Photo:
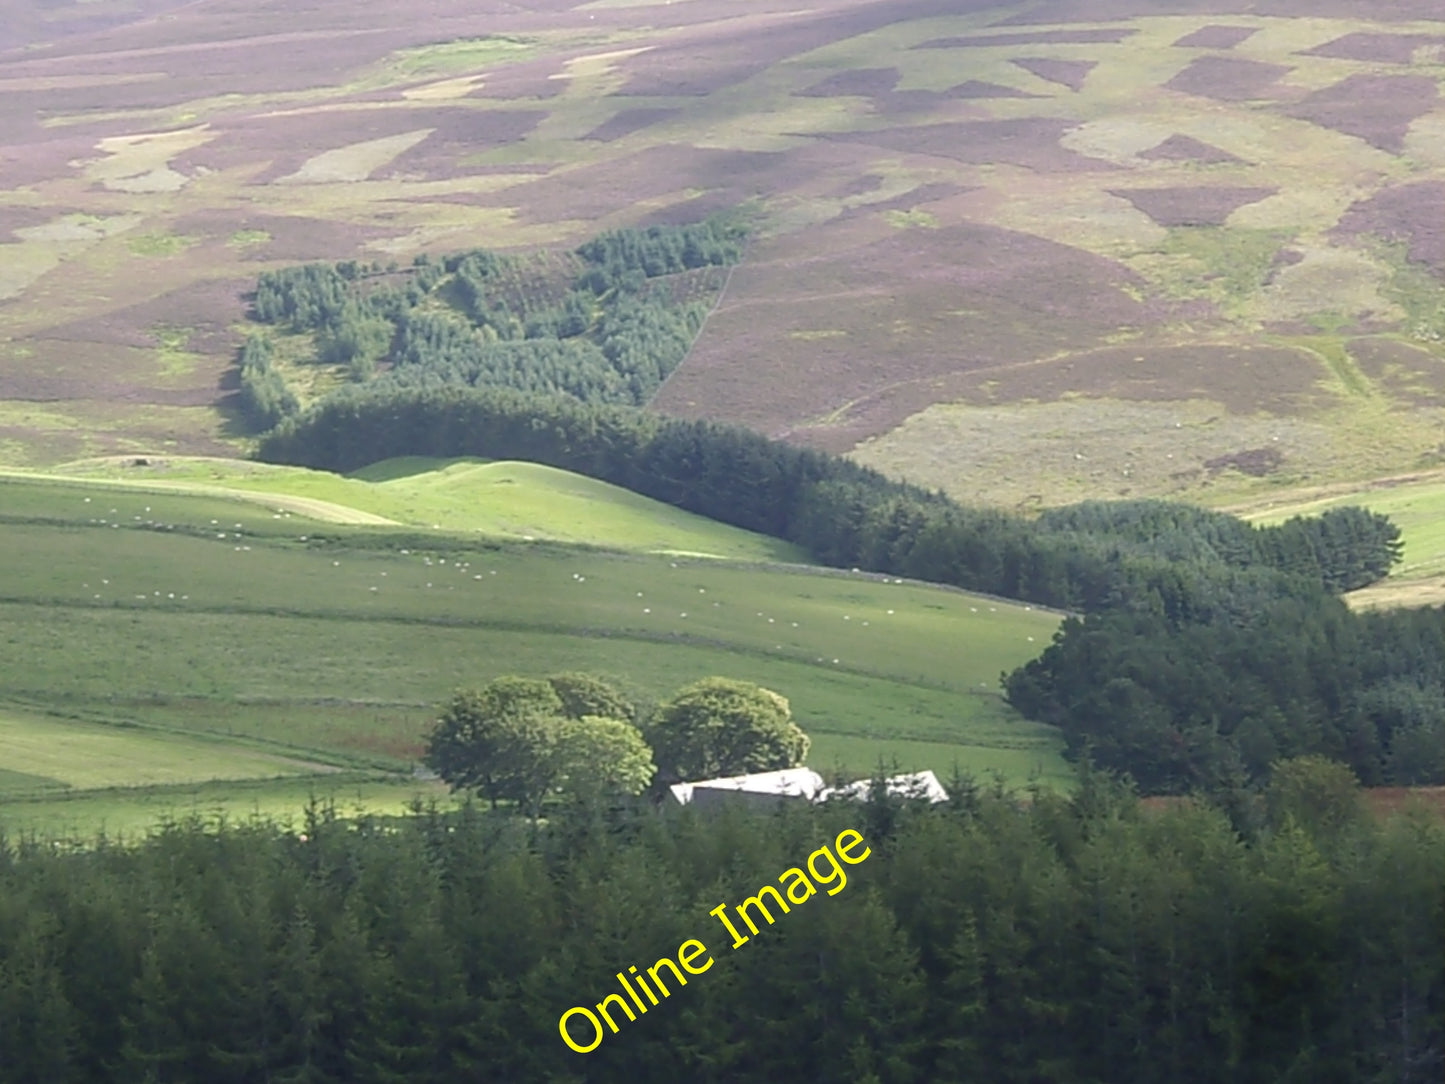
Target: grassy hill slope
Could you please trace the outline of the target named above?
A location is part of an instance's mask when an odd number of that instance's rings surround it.
[[[62,477],[103,478],[127,485],[162,487],[169,491],[241,496],[270,505],[281,512],[293,511],[338,522],[403,525],[528,540],[541,539],[631,551],[684,554],[750,561],[806,562],[806,554],[791,544],[694,515],[610,484],[535,463],[403,458],[376,463],[348,477],[300,468],[200,457],[148,457],[140,467],[131,456],[65,465],[56,472]]]
[[[304,799],[303,789],[347,795],[384,784],[395,803],[416,791],[410,773],[436,703],[457,686],[478,684],[498,674],[581,669],[607,674],[641,699],[663,697],[690,680],[715,674],[757,681],[790,697],[797,720],[815,739],[810,764],[866,774],[881,759],[948,773],[955,763],[974,772],[1062,781],[1061,743],[1052,729],[1019,720],[998,696],[997,675],[1039,652],[1058,624],[1058,615],[947,590],[866,575],[502,541],[446,530],[328,524],[247,501],[109,484],[0,478],[0,544],[8,560],[0,617],[8,641],[0,665],[0,705],[23,724],[24,741],[0,727],[0,758],[8,772],[0,823],[94,825],[96,817],[134,822],[134,797],[154,808],[167,797],[178,808],[247,808]],[[169,789],[95,793],[63,775],[32,735],[48,719],[91,737],[121,732],[133,741],[184,740],[183,759],[204,746],[206,758],[237,758],[224,783],[205,785],[178,777]],[[91,781],[96,787],[150,781],[121,767]],[[209,759],[192,781],[217,777]],[[70,784],[61,798],[44,780]]]

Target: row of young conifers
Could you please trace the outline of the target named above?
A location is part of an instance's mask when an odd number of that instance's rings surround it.
[[[485,1081],[741,1084],[785,1080],[952,1084],[1109,1080],[1110,1084],[1439,1081],[1445,1044],[1445,923],[1438,873],[1445,864],[1445,827],[1438,818],[1401,816],[1382,822],[1363,811],[1345,768],[1308,758],[1281,767],[1259,803],[1257,826],[1241,835],[1222,811],[1193,801],[1151,810],[1094,774],[1068,799],[1044,791],[1023,802],[952,779],[947,805],[841,802],[768,815],[561,811],[537,828],[505,812],[421,813],[394,823],[342,821],[317,810],[301,827],[176,825],[135,847],[0,846],[0,1082],[428,1082]],[[558,1015],[598,1000],[617,972],[644,971],[698,937],[712,955],[707,973],[671,986],[668,1001],[579,1055],[558,1039]],[[870,857],[848,871],[848,891],[801,900],[734,950],[709,913],[746,897],[850,828],[861,834]]]

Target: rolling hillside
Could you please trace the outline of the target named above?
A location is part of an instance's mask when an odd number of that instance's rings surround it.
[[[310,793],[392,809],[419,793],[411,774],[434,704],[458,686],[478,684],[498,674],[581,669],[604,673],[642,699],[660,698],[697,677],[716,674],[758,681],[790,697],[798,723],[813,736],[812,766],[866,773],[881,760],[902,765],[1059,782],[1066,777],[1054,731],[1018,719],[999,699],[998,675],[1039,652],[1057,625],[1058,615],[925,585],[808,568],[617,552],[482,537],[474,530],[327,523],[253,499],[111,483],[0,477],[0,543],[8,559],[0,614],[8,643],[0,667],[0,824],[85,829],[141,823],[163,810],[297,811]],[[456,479],[456,465],[413,480],[413,492],[447,492]]]
[[[357,15],[351,5],[8,0],[0,9],[6,109],[0,117],[0,463],[85,475],[75,480],[0,479],[7,638],[0,698],[27,727],[45,714],[261,743],[253,752],[340,769],[347,785],[386,785],[412,761],[430,708],[450,687],[509,670],[602,669],[650,697],[707,672],[756,678],[790,695],[821,759],[867,769],[880,753],[931,766],[956,750],[969,767],[1058,777],[1054,735],[1013,721],[996,695],[998,672],[1038,653],[1057,617],[930,588],[756,562],[797,562],[797,551],[528,463],[394,462],[345,478],[245,464],[235,362],[257,274],[314,259],[405,266],[423,252],[564,250],[609,227],[688,220],[747,203],[759,227],[693,347],[651,404],[675,415],[716,417],[836,451],[967,500],[1036,508],[1084,497],[1178,495],[1280,515],[1324,486],[1357,486],[1406,528],[1408,568],[1373,597],[1418,600],[1438,570],[1439,503],[1431,490],[1367,490],[1372,479],[1438,470],[1444,413],[1445,27],[1437,2],[1120,0],[1105,7],[1068,0],[832,0],[809,8],[774,0],[424,2]],[[46,801],[21,775],[79,789],[38,762],[6,768],[33,813]],[[300,785],[284,771],[251,787]]]
[[[700,517],[594,479],[533,463],[405,458],[376,463],[347,478],[326,472],[232,460],[188,457],[145,457],[141,467],[132,456],[67,465],[56,470],[61,476],[105,479],[128,485],[195,493],[228,493],[291,511],[351,524],[403,525],[526,540],[540,539],[639,552],[671,553],[755,561],[806,562],[806,554],[787,543]]]

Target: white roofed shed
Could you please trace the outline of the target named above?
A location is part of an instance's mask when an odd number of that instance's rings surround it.
[[[727,805],[769,809],[784,801],[820,802],[833,797],[866,801],[870,794],[871,780],[863,780],[830,789],[819,774],[810,768],[799,767],[776,771],[674,784],[669,789],[673,805],[708,809]],[[931,770],[889,777],[886,782],[889,795],[911,798],[922,798],[935,803],[947,800],[948,794]]]

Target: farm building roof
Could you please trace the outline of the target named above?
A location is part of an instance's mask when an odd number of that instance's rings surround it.
[[[947,801],[948,793],[931,770],[917,772],[888,777],[885,781],[888,795],[915,798],[924,798],[933,803]],[[838,797],[845,797],[866,800],[871,792],[872,780],[865,779],[837,787],[829,788],[818,796],[817,800]]]
[[[818,773],[808,768],[793,768],[775,771],[676,784],[669,788],[678,804],[683,805],[691,803],[700,791],[745,793],[753,795],[813,799],[825,789],[825,781]]]
[[[669,789],[677,805],[711,805],[734,797],[741,800],[798,799],[815,802],[835,797],[867,800],[873,782],[867,779],[837,787],[827,787],[822,777],[811,768],[799,768],[674,784]],[[947,800],[948,794],[931,770],[890,777],[885,781],[889,795],[924,798],[935,803]]]

